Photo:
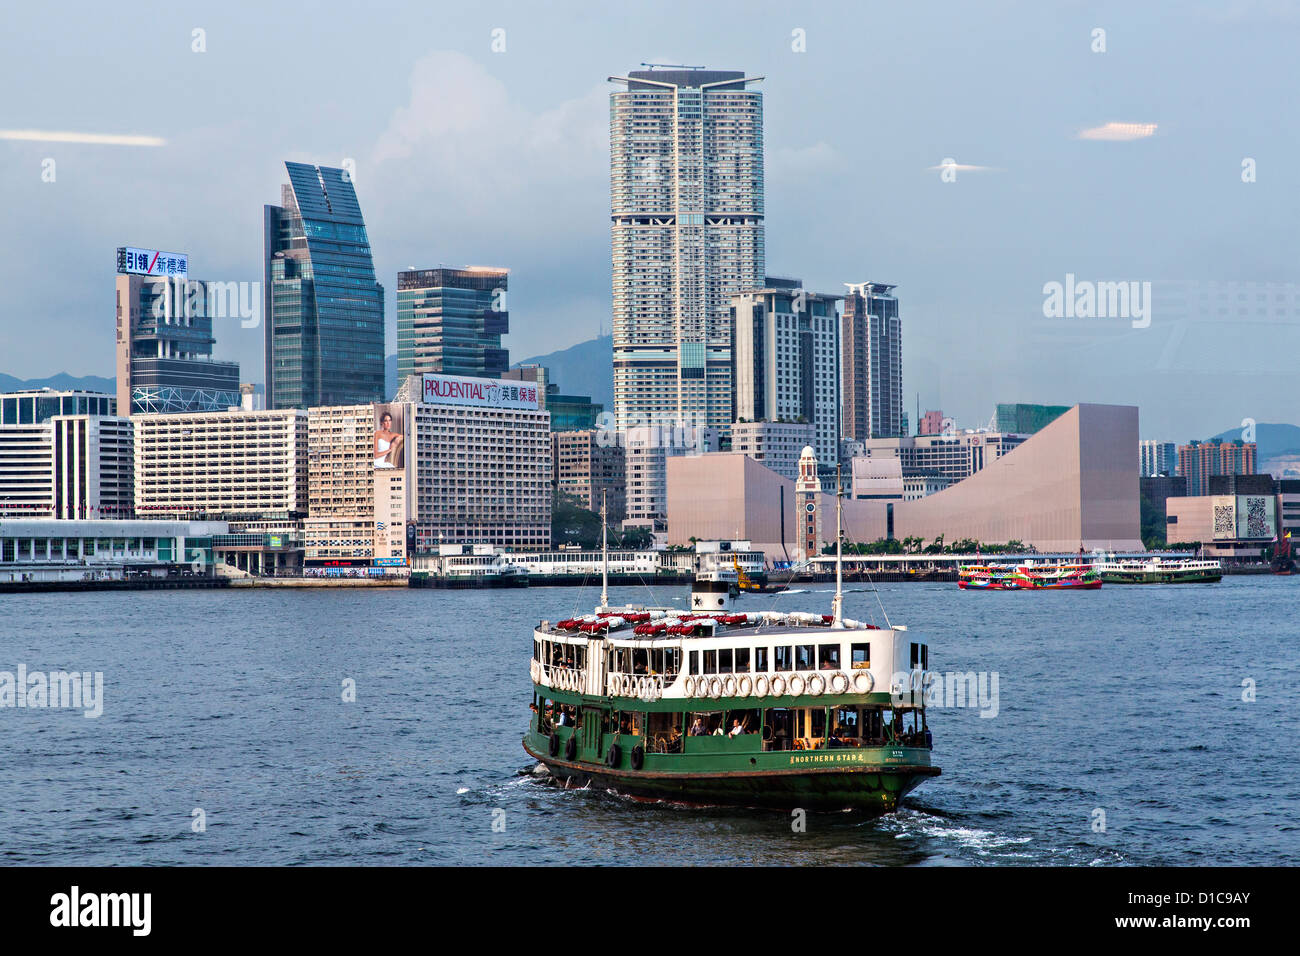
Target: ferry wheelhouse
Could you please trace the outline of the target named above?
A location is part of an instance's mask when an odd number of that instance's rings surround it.
[[[532,717],[522,746],[565,785],[599,787],[632,797],[692,804],[863,811],[875,815],[895,810],[904,795],[941,770],[931,762],[932,739],[925,710],[929,644],[900,625],[882,627],[842,618],[842,588],[838,588],[830,615],[774,611],[739,613],[732,605],[726,582],[706,577],[696,582],[689,611],[637,606],[610,607],[606,590],[593,614],[540,624],[534,631],[530,672],[533,683]]]

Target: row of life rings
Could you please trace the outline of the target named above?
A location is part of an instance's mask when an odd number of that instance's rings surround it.
[[[585,688],[585,678],[582,672],[572,670],[558,669],[552,671],[549,678],[549,685],[555,689],[570,692],[582,692]],[[539,676],[534,676],[534,682],[540,682]]]
[[[875,683],[870,670],[861,670],[851,677],[843,671],[835,671],[829,674],[815,672],[806,676],[800,673],[751,676],[747,674],[738,675],[689,676],[684,679],[684,692],[687,697],[706,697],[714,699],[725,697],[747,697],[766,698],[769,694],[779,697],[788,693],[792,696],[820,696],[825,693],[842,694],[852,692],[862,694],[870,693]]]
[[[636,697],[645,700],[654,700],[662,697],[662,689],[657,679],[647,676],[609,674],[607,687],[609,696]]]

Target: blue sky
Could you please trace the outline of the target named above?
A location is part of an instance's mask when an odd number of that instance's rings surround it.
[[[765,77],[767,269],[828,292],[862,279],[897,283],[904,322],[906,408],[942,408],[967,426],[986,422],[996,401],[1109,401],[1141,405],[1142,437],[1204,438],[1243,419],[1297,421],[1293,360],[1300,350],[1297,274],[1297,133],[1293,55],[1300,39],[1300,7],[1291,2],[1218,3],[642,4],[489,3],[57,4],[8,8],[0,49],[0,130],[72,131],[160,137],[158,148],[0,139],[0,371],[22,376],[113,373],[113,250],[122,244],[189,252],[196,278],[260,281],[262,204],[278,200],[285,158],[336,165],[352,158],[380,279],[389,290],[390,352],[395,272],[409,266],[475,264],[511,267],[511,351],[516,358],[564,347],[609,328],[607,77],[652,61],[737,69]],[[1120,319],[1045,319],[1043,286],[1070,274],[1083,280],[1213,284],[1252,306],[1189,317],[1157,299],[1148,328]],[[218,322],[218,355],[245,363],[245,379],[261,381],[261,330]],[[1080,138],[1107,123],[1155,124],[1154,134],[1131,139]],[[936,167],[950,157],[960,166],[952,183]],[[194,29],[203,29],[207,52],[192,52]],[[55,160],[55,181],[41,181],[44,160]],[[1243,161],[1254,160],[1255,182],[1242,182]],[[505,52],[492,51],[495,29],[504,30]]]

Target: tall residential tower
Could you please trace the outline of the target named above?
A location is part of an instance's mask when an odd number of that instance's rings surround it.
[[[730,425],[732,404],[730,302],[737,293],[762,286],[764,273],[764,189],[762,93],[749,88],[761,79],[740,72],[687,68],[652,68],[609,79],[623,87],[610,95],[611,201],[615,420],[618,427],[679,422],[717,426]]]
[[[893,293],[895,285],[866,282],[849,284],[849,294],[845,296],[841,321],[843,438],[859,441],[875,438],[894,438],[906,435],[906,421],[903,408],[901,327],[897,300]]]
[[[342,169],[286,161],[289,183],[282,186],[281,205],[264,207],[265,302],[266,409],[353,404],[377,401],[384,397],[384,293],[375,276],[367,234],[350,174]]]

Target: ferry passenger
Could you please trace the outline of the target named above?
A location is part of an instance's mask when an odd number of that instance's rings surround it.
[[[702,736],[707,734],[701,718],[697,715],[689,730],[689,734],[692,736]]]
[[[731,729],[728,734],[729,737],[736,737],[744,732],[739,720],[733,719],[733,724]]]

